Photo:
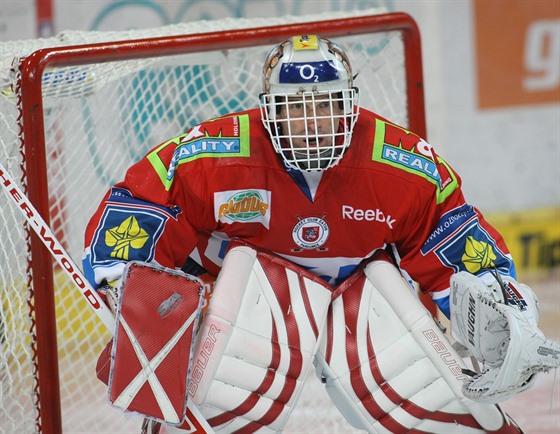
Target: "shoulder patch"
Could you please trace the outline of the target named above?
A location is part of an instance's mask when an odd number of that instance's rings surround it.
[[[474,274],[479,274],[488,269],[495,267],[502,272],[507,274],[514,272],[515,268],[513,262],[509,256],[499,248],[498,244],[484,228],[477,217],[468,220],[455,231],[452,236],[441,238],[439,243],[431,248],[441,263],[450,268],[455,272],[464,271]],[[429,246],[425,245],[421,250],[423,255],[427,254]]]
[[[437,204],[442,203],[459,185],[455,174],[444,160],[435,154],[431,145],[415,134],[403,128],[376,118],[374,143],[372,160],[395,167],[422,177],[431,183],[437,186]]]
[[[104,266],[112,266],[115,262],[137,260],[148,262],[154,259],[155,247],[169,219],[176,220],[181,211],[178,207],[169,208],[144,201],[134,197],[125,189],[113,187],[109,198],[93,237],[91,247],[91,262],[93,267]]]
[[[159,175],[166,189],[170,188],[176,170],[179,165],[201,158],[244,157],[250,156],[250,148],[249,144],[250,130],[249,116],[245,114],[216,118],[195,126],[182,135],[167,141],[148,155],[148,159]],[[157,152],[172,143],[176,145],[169,167],[162,162]]]

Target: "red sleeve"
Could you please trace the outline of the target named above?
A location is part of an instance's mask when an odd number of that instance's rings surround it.
[[[466,271],[481,276],[494,267],[502,273],[515,277],[515,267],[503,238],[486,220],[479,210],[467,203],[461,189],[460,177],[445,163],[446,173],[451,175],[452,182],[439,191],[432,185],[423,185],[424,192],[416,196],[417,201],[411,209],[415,209],[417,213],[411,213],[401,235],[395,245],[399,258],[399,266],[409,274],[412,279],[418,283],[423,292],[439,292],[448,289],[451,275],[460,271]]]
[[[117,275],[126,262],[134,260],[149,262],[153,261],[170,268],[181,268],[197,243],[196,233],[188,221],[186,214],[187,205],[178,184],[161,182],[167,175],[161,171],[166,163],[169,167],[175,145],[170,143],[166,146],[157,148],[127,171],[124,181],[115,185],[106,195],[87,226],[85,241],[86,250],[83,263],[86,276],[96,287],[104,278],[110,279]],[[153,152],[157,152],[162,165],[158,169],[153,163]]]

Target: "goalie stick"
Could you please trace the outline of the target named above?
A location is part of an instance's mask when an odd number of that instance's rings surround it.
[[[7,172],[2,163],[0,163],[0,180],[5,191],[12,200],[23,215],[28,223],[57,262],[75,284],[88,303],[111,333],[114,333],[115,325],[115,319],[112,313],[108,307],[89,283],[66,250],[57,239],[53,232],[22,191]]]
[[[85,277],[66,250],[58,240],[49,226],[31,203],[29,199],[17,185],[0,161],[0,182],[4,190],[23,215],[25,219],[60,266],[74,283],[88,303],[112,335],[114,335],[116,326],[115,318],[111,311]],[[193,427],[187,432],[196,432],[202,434],[211,434],[213,430],[199,411],[190,400],[187,400],[187,408],[195,421],[189,425]]]

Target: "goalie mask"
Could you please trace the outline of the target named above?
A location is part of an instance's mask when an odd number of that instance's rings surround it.
[[[353,78],[350,64],[346,55],[339,46],[327,39],[314,35],[299,35],[285,41],[273,48],[266,59],[263,70],[263,92],[260,96],[260,105],[263,124],[270,135],[274,148],[288,167],[302,171],[322,171],[337,164],[350,144],[353,129],[359,113],[358,102],[358,89],[353,87]]]

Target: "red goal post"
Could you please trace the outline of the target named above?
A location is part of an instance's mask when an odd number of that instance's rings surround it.
[[[328,13],[314,16],[187,23],[180,26],[129,32],[78,32],[73,39],[71,31],[55,40],[37,40],[22,52],[12,48],[18,44],[3,43],[0,77],[2,112],[0,122],[11,131],[1,133],[0,156],[9,170],[16,172],[32,203],[78,263],[85,224],[108,186],[121,178],[126,167],[153,146],[204,119],[257,105],[261,71],[264,55],[272,45],[296,34],[314,33],[337,40],[348,52],[361,93],[362,105],[426,137],[420,34],[410,15],[373,10],[349,13]],[[110,433],[127,422],[117,411],[96,407],[106,401],[106,393],[94,377],[95,359],[110,336],[74,293],[71,282],[63,280],[43,244],[3,200],[0,236],[0,249],[15,257],[2,263],[2,308],[0,319],[0,375],[6,386],[0,427],[8,432],[54,432],[87,430]],[[320,415],[312,421],[307,414],[298,421],[297,408],[288,427],[302,431],[345,422],[325,413],[325,401],[299,403],[315,409]],[[26,295],[13,297],[13,288]]]

